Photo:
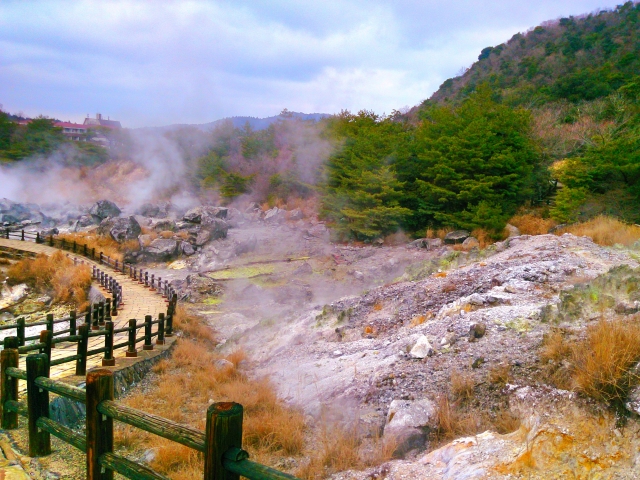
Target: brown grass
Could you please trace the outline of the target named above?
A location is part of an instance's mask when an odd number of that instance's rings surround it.
[[[558,224],[553,219],[547,218],[543,218],[537,215],[531,213],[517,214],[507,222],[518,228],[523,235],[538,235],[547,234],[551,228],[555,227]]]
[[[491,384],[500,386],[504,386],[511,381],[511,369],[510,365],[506,364],[499,364],[489,369],[488,376],[488,380]]]
[[[586,338],[576,343],[572,351],[573,375],[574,389],[596,399],[607,402],[623,402],[626,398],[630,389],[639,383],[638,374],[631,371],[640,359],[640,324],[637,319],[629,320],[618,319],[611,321],[601,319],[598,324],[588,329]]]
[[[594,242],[601,245],[610,246],[617,244],[621,244],[626,246],[630,246],[640,238],[640,227],[626,224],[614,218],[603,216],[599,216],[586,222],[581,223],[568,226],[555,232],[558,236],[564,233],[570,233],[579,236],[586,236],[592,238]]]
[[[7,272],[9,284],[26,283],[37,291],[44,293],[51,293],[55,303],[72,303],[80,311],[84,310],[88,304],[87,294],[91,284],[91,271],[87,265],[75,265],[63,252],[59,251],[50,256],[41,254],[32,259],[24,259],[12,265]]]
[[[199,340],[205,340],[214,344],[216,343],[215,333],[212,328],[205,324],[203,322],[200,318],[188,313],[186,309],[182,305],[178,305],[173,318],[173,322],[174,328],[182,332],[183,336],[187,338]]]
[[[436,425],[437,423],[436,437],[440,440],[449,440],[462,435],[475,434],[478,430],[481,418],[472,412],[466,412],[459,408],[459,402],[451,402],[448,396],[443,394],[438,397],[436,401]]]
[[[450,382],[450,390],[455,400],[468,400],[474,397],[475,393],[475,382],[471,374],[455,370],[451,373]]]
[[[368,441],[363,440],[368,436],[362,434],[356,422],[344,424],[323,421],[317,436],[317,440],[313,451],[309,452],[310,461],[296,472],[297,476],[303,479],[312,480],[323,479],[336,472],[352,469],[359,470],[378,464],[391,459],[398,444],[394,440],[382,439],[379,435],[373,434]]]
[[[97,233],[81,232],[75,233],[66,233],[58,235],[56,238],[66,240],[70,242],[76,241],[78,245],[86,245],[89,250],[95,248],[96,256],[100,251],[106,256],[119,261],[123,261],[123,254],[128,251],[135,251],[139,249],[139,245],[137,240],[130,240],[121,244],[112,239],[111,237],[98,235]]]
[[[506,409],[500,409],[496,414],[495,418],[492,423],[496,431],[501,434],[507,434],[515,431],[519,429],[521,425],[521,418],[516,414],[510,410]]]
[[[164,239],[169,239],[174,237],[174,232],[169,230],[164,230],[166,231],[161,231],[159,234],[160,237]]]
[[[246,354],[239,349],[225,357],[214,352],[214,337],[212,333],[202,336],[197,336],[212,330],[199,319],[189,314],[183,307],[179,307],[174,325],[183,335],[174,349],[171,360],[162,360],[153,368],[157,376],[150,388],[122,400],[129,406],[145,411],[151,411],[170,420],[204,430],[207,408],[212,402],[227,401],[236,401],[244,406],[243,443],[255,461],[268,464],[277,456],[299,455],[303,450],[305,426],[303,413],[287,406],[277,396],[271,383],[266,378],[250,379],[242,369],[246,361]],[[152,449],[156,454],[151,464],[152,468],[174,479],[192,479],[202,476],[203,461],[202,456],[193,450],[129,427],[118,425],[116,432],[116,445],[122,449]],[[230,364],[216,363],[223,359],[229,360]]]

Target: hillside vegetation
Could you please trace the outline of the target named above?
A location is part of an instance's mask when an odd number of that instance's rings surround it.
[[[385,119],[368,112],[344,113],[329,122],[329,132],[343,144],[327,164],[327,181],[323,193],[323,212],[343,237],[365,240],[387,234],[399,228],[419,236],[428,228],[481,228],[498,237],[509,218],[520,208],[559,223],[571,223],[604,214],[618,217],[627,222],[640,222],[636,206],[640,196],[640,118],[639,33],[640,5],[628,2],[617,9],[545,23],[498,46],[483,49],[477,62],[462,76],[447,80],[430,99],[405,116],[397,112]]]

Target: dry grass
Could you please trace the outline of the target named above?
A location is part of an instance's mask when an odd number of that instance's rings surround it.
[[[203,321],[197,317],[188,313],[182,305],[178,305],[173,318],[173,322],[174,328],[182,332],[183,336],[187,338],[199,340],[205,340],[215,344],[216,340],[215,333],[212,328],[203,323]]]
[[[511,369],[510,365],[506,364],[499,364],[489,369],[488,375],[488,379],[489,383],[502,387],[511,381]]]
[[[547,218],[543,218],[537,215],[530,213],[525,213],[516,215],[510,219],[508,223],[518,228],[521,234],[526,235],[538,235],[547,234],[551,228],[555,227],[558,224],[553,219]]]
[[[332,423],[323,421],[320,430],[317,435],[315,448],[310,454],[310,461],[296,472],[297,476],[303,479],[310,480],[323,479],[336,472],[353,469],[359,470],[382,463],[392,458],[397,446],[395,441],[381,438],[375,434],[367,441],[363,440],[368,436],[362,434],[356,422],[349,424]]]
[[[162,231],[158,234],[161,238],[166,239],[170,239],[174,237],[174,232],[169,230],[164,230],[166,231]]]
[[[437,429],[435,433],[438,440],[450,440],[462,435],[475,434],[479,429],[482,419],[477,415],[469,411],[465,411],[459,407],[459,402],[452,402],[447,395],[440,395],[436,401],[436,419]]]
[[[561,229],[555,232],[558,236],[564,233],[570,233],[579,236],[586,236],[592,238],[594,242],[601,245],[610,246],[617,244],[621,244],[626,246],[630,246],[640,238],[640,227],[626,224],[614,218],[603,216],[598,216],[586,222],[572,225]]]
[[[573,375],[574,389],[596,399],[611,403],[623,402],[627,397],[629,390],[639,383],[638,374],[632,370],[640,359],[640,324],[637,319],[629,320],[618,319],[611,321],[601,319],[598,324],[588,329],[585,339],[576,343],[572,351]]]
[[[58,235],[56,239],[63,239],[70,242],[76,241],[78,245],[86,245],[89,250],[95,248],[96,255],[100,252],[109,257],[115,260],[122,261],[124,253],[128,251],[135,251],[139,249],[139,244],[137,240],[131,240],[121,243],[119,243],[110,237],[98,235],[97,233],[79,232],[75,233],[66,233]]]
[[[271,383],[266,378],[250,379],[242,370],[247,355],[239,350],[224,357],[214,352],[215,336],[197,317],[192,316],[183,308],[179,308],[174,325],[183,335],[173,352],[171,360],[160,361],[154,368],[157,377],[149,389],[124,399],[124,403],[134,408],[154,413],[170,420],[204,430],[206,418],[206,410],[211,403],[223,401],[236,401],[244,406],[243,443],[255,461],[268,464],[277,456],[299,455],[303,451],[305,426],[303,413],[286,405],[277,396]],[[193,450],[141,431],[118,425],[116,432],[116,445],[122,449],[152,449],[155,453],[151,467],[173,479],[192,479],[202,476],[203,461],[202,456]],[[223,358],[231,363],[220,362]],[[209,331],[209,335],[202,335],[205,331]]]
[[[475,393],[475,382],[471,374],[455,370],[451,373],[450,382],[450,389],[451,393],[456,400],[466,401],[474,397]]]
[[[515,431],[519,429],[521,425],[521,418],[516,414],[510,410],[502,409],[497,412],[495,417],[492,422],[495,429],[498,433],[503,434],[507,434]]]
[[[87,265],[75,265],[63,252],[59,251],[50,256],[41,254],[32,259],[24,259],[12,265],[7,272],[9,284],[25,283],[40,292],[53,294],[54,303],[73,303],[77,310],[83,311],[88,305],[87,295],[91,284],[91,271]]]

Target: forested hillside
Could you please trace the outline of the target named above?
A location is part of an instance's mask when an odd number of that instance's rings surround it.
[[[330,122],[329,131],[344,144],[329,161],[323,199],[324,214],[345,238],[368,239],[402,229],[420,236],[429,227],[480,228],[497,237],[508,220],[519,209],[562,222],[580,221],[602,213],[639,223],[640,177],[640,117],[638,101],[640,90],[640,5],[629,2],[613,10],[548,22],[523,34],[517,34],[505,44],[483,49],[478,60],[463,76],[447,80],[433,96],[404,116],[397,112],[385,119],[367,112],[345,113]]]

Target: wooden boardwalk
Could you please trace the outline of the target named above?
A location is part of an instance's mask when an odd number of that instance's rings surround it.
[[[167,304],[162,296],[132,280],[127,276],[108,267],[80,256],[45,245],[27,241],[0,239],[0,248],[6,248],[39,254],[50,255],[60,250],[67,256],[108,271],[121,284],[123,291],[123,302],[118,311],[118,315],[112,318],[114,329],[127,327],[129,319],[136,319],[141,324],[144,320],[145,315],[152,315],[155,320],[159,313],[166,313]],[[75,361],[51,367],[50,378],[58,378],[75,375]],[[64,357],[75,355],[77,347],[75,343],[56,345],[51,354],[52,360]],[[104,346],[104,337],[89,337],[89,350]],[[102,353],[87,358],[87,369],[101,365]],[[27,325],[26,336],[36,335],[44,328],[41,326],[31,327]],[[127,332],[115,335],[114,344],[118,344],[127,340]],[[125,357],[125,349],[114,350],[117,366],[120,359]],[[54,331],[63,330],[69,328],[67,323],[59,323],[54,326]],[[95,282],[96,287],[100,289],[107,298],[111,295]],[[83,321],[83,317],[78,317],[78,325]],[[16,333],[8,333],[4,335],[11,335]],[[140,351],[143,345],[138,345]],[[22,356],[21,363],[24,361]]]

